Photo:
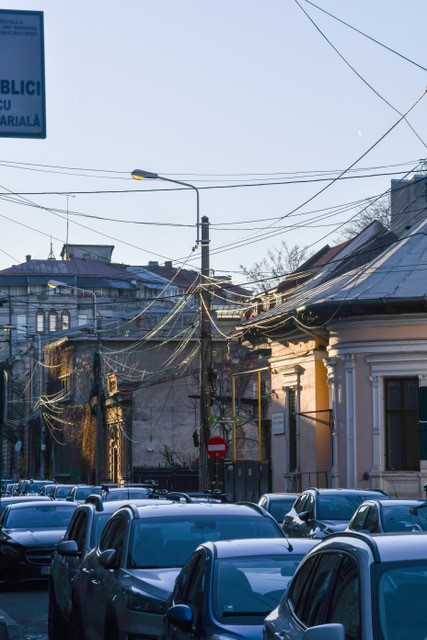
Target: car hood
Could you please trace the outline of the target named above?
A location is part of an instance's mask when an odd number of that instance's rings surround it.
[[[44,546],[55,547],[65,532],[65,529],[52,528],[54,529],[30,529],[26,530],[22,529],[17,530],[11,529],[4,530],[4,534],[8,539],[28,548],[33,547]]]
[[[182,568],[160,568],[158,569],[127,569],[123,577],[127,584],[141,590],[146,591],[155,597],[166,600],[173,590],[176,578]]]

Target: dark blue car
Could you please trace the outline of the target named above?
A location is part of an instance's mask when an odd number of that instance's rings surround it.
[[[190,640],[195,637],[201,640],[213,640],[217,638],[239,640],[260,640],[264,619],[277,605],[300,562],[305,555],[318,541],[307,539],[290,540],[285,538],[270,538],[207,542],[199,546],[180,572],[166,612],[162,640]]]

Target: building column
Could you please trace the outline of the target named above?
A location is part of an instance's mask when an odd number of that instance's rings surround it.
[[[335,487],[339,486],[339,471],[338,458],[337,435],[335,422],[337,413],[338,399],[338,393],[337,386],[335,382],[336,376],[336,358],[332,357],[323,360],[327,371],[327,381],[329,389],[329,399],[332,415],[330,433],[331,449],[330,453],[331,457],[330,480],[331,487]]]
[[[381,380],[379,376],[375,375],[369,377],[372,387],[372,450],[373,464],[370,473],[371,484],[372,488],[380,488],[380,480],[381,474],[384,468],[384,444],[381,432],[381,420],[380,416],[381,400]]]
[[[344,366],[345,370],[346,411],[346,453],[347,457],[346,472],[346,486],[349,488],[355,488],[357,484],[356,479],[356,462],[357,458],[356,445],[356,431],[355,408],[355,360],[354,355],[350,354],[345,356]]]

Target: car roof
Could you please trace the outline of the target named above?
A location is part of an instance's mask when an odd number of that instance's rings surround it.
[[[219,540],[215,542],[208,541],[199,546],[211,549],[218,559],[242,556],[254,556],[290,553],[305,554],[320,542],[319,540],[307,538],[267,538],[228,540]]]
[[[382,496],[382,499],[387,499],[387,494],[383,491],[379,489],[361,489],[351,488],[353,489],[345,488],[323,488],[309,487],[302,492],[311,491],[321,494],[338,495],[347,494],[349,495],[378,494],[378,496]]]
[[[24,500],[21,502],[17,502],[9,504],[8,508],[13,510],[18,509],[23,509],[27,507],[33,508],[39,504],[46,506],[48,502],[50,506],[57,508],[61,506],[73,507],[77,507],[78,503],[70,501],[62,500],[52,500],[48,498],[48,500],[40,499],[42,500]]]
[[[120,500],[102,501],[101,496],[93,495],[88,497],[84,503],[79,505],[78,508],[80,511],[83,506],[99,513],[114,513],[123,506],[133,505],[138,506],[162,504],[162,505],[175,504],[171,501],[162,499],[142,498],[128,498]]]
[[[285,492],[274,492],[270,493],[264,493],[260,495],[260,500],[262,497],[266,497],[272,500],[278,499],[298,497],[300,495],[299,493]]]
[[[167,516],[177,517],[183,515],[183,509],[189,515],[206,515],[212,513],[230,516],[237,515],[245,517],[261,516],[269,518],[276,522],[264,509],[255,504],[249,503],[241,504],[237,503],[205,502],[185,503],[173,502],[168,505],[164,505],[164,501],[160,500],[157,505],[152,504],[153,500],[147,500],[148,504],[137,508],[140,514],[144,517],[158,517],[160,509],[167,506]]]
[[[416,560],[427,561],[427,532],[423,531],[408,532],[404,533],[400,532],[396,532],[376,534],[368,534],[360,532],[344,531],[346,532],[334,533],[329,535],[320,542],[317,549],[328,548],[332,547],[341,549],[348,548],[363,550],[365,552],[369,548],[376,562],[386,562]]]

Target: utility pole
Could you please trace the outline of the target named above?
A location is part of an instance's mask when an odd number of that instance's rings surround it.
[[[94,371],[96,386],[96,394],[97,398],[96,407],[96,432],[95,455],[95,484],[101,484],[102,468],[102,447],[103,407],[102,367],[101,362],[101,317],[96,316],[95,319],[96,345],[94,355]]]
[[[43,366],[41,342],[41,338],[40,334],[37,334],[38,342],[38,355],[39,377],[39,402],[40,424],[40,479],[45,479],[46,450],[46,441],[45,426],[43,412],[43,405],[41,401],[43,393]]]
[[[200,290],[200,321],[201,333],[200,337],[201,341],[200,354],[200,416],[201,420],[199,462],[199,487],[202,492],[209,488],[208,465],[208,460],[206,447],[209,439],[209,420],[211,408],[211,402],[210,373],[212,361],[212,343],[210,310],[211,306],[211,299],[209,285],[210,268],[209,263],[209,219],[204,215],[201,220],[201,267]]]

